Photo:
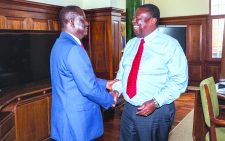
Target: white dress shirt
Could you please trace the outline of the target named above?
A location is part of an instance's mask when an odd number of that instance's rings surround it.
[[[137,93],[131,100],[126,93],[127,84],[127,80],[129,75],[133,60],[137,52],[140,42],[141,38],[136,37],[130,40],[126,45],[122,58],[120,62],[119,70],[116,77],[119,81],[113,85],[113,90],[117,90],[118,92],[123,94],[125,100],[131,104],[136,106],[140,106],[145,102],[154,98],[158,102],[160,106],[171,103],[172,102],[179,97],[181,93],[185,91],[187,86],[188,80],[188,69],[186,57],[180,45],[177,40],[167,35],[160,32],[157,29],[144,38],[145,42],[144,49],[141,60],[138,74],[137,79]]]

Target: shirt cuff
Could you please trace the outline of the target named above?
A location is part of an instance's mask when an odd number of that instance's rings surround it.
[[[151,99],[153,100],[155,107],[155,108],[159,108],[160,106],[156,99],[155,98]]]
[[[122,85],[121,81],[117,81],[119,82],[115,82],[112,86],[112,90],[115,90],[119,92],[119,96],[122,92]]]

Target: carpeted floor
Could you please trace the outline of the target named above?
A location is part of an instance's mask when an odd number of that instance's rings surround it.
[[[169,137],[169,141],[193,141],[192,134],[193,124],[193,120],[194,110],[192,110],[192,111],[188,113],[180,123],[170,132]]]

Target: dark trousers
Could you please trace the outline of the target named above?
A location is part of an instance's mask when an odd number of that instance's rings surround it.
[[[136,115],[137,109],[138,107],[132,105],[127,102],[125,102],[125,103],[121,119],[120,136],[120,141],[168,141],[168,136],[172,125],[174,120],[175,110],[175,108],[174,103],[169,104],[161,107],[155,110],[153,113],[146,117],[142,116]]]

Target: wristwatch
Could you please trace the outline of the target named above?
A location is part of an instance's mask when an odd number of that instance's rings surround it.
[[[159,108],[160,106],[158,102],[157,102],[155,98],[151,99],[153,100],[155,107],[155,108]]]

